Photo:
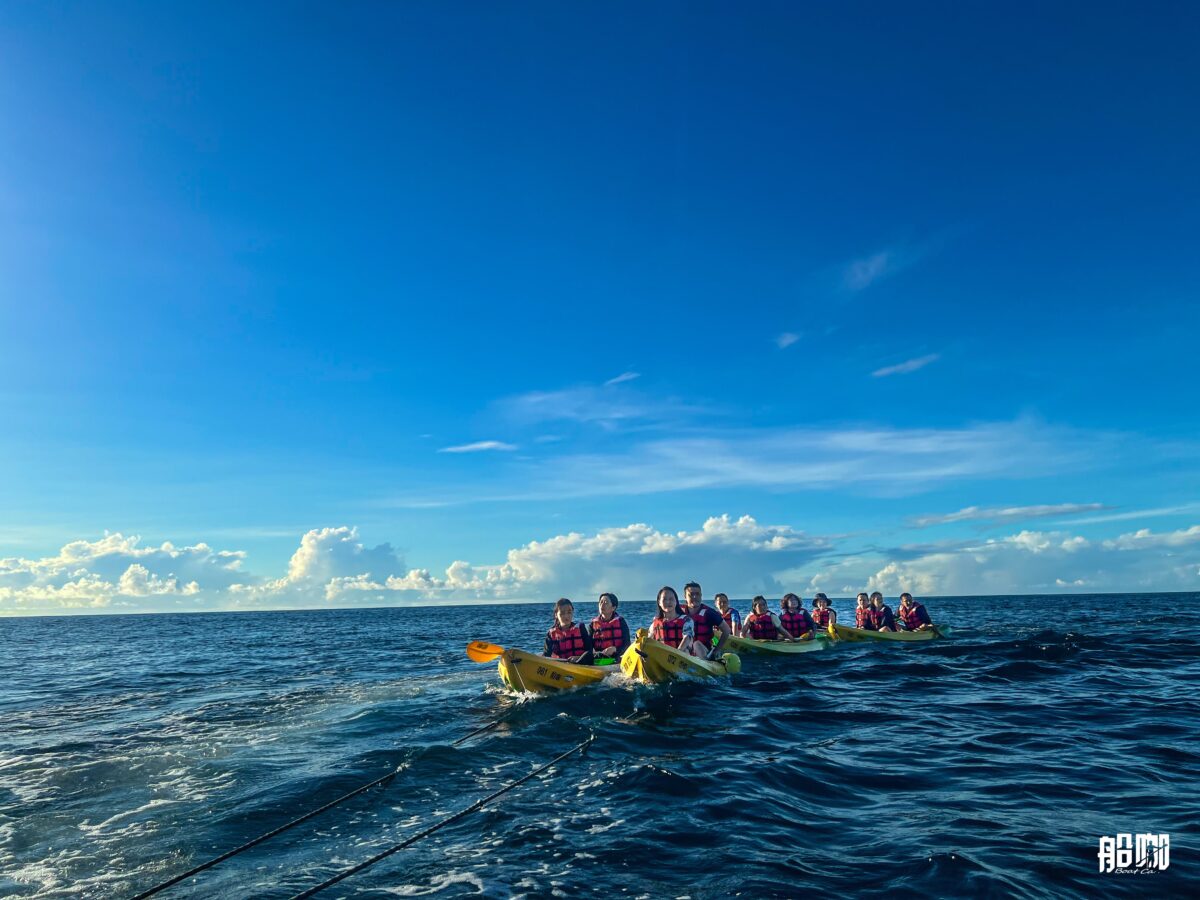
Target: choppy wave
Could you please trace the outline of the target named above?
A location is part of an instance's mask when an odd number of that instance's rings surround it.
[[[1200,629],[1179,628],[1180,610],[1200,596],[1177,597],[954,598],[930,604],[938,618],[954,624],[954,639],[907,647],[860,645],[780,660],[750,660],[731,682],[638,686],[619,679],[554,697],[515,696],[499,687],[493,668],[470,664],[461,648],[472,637],[536,649],[548,612],[540,607],[17,620],[3,622],[9,652],[0,665],[0,897],[126,897],[398,767],[395,781],[186,883],[164,897],[286,897],[462,808],[594,733],[590,750],[350,881],[330,896],[573,896],[613,892],[642,897],[792,897],[804,892],[899,896],[1188,895],[1195,886],[1200,808],[1191,796],[1200,774]],[[1095,871],[1098,836],[1133,831],[1170,832],[1172,868],[1154,876],[1111,876]],[[491,721],[499,726],[460,746],[453,741]],[[648,604],[623,605],[635,623],[648,616]]]

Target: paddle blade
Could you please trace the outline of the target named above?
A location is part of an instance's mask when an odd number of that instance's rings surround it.
[[[478,663],[485,663],[495,660],[505,652],[505,648],[498,645],[482,641],[473,641],[466,646],[466,653],[469,658]]]

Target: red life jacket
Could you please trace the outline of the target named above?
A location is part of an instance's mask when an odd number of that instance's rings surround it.
[[[733,610],[732,608],[727,612],[722,614],[722,618],[731,629],[733,628]]]
[[[805,610],[802,609],[797,612],[786,612],[779,616],[781,624],[786,631],[794,637],[799,637],[812,630],[812,619]]]
[[[812,611],[812,619],[816,625],[823,629],[829,625],[831,609],[823,608]]]
[[[890,612],[890,607],[885,606],[877,609],[872,607],[870,611],[869,624],[867,627],[871,630],[881,630],[886,620],[885,614],[885,610]]]
[[[914,603],[901,611],[900,618],[907,630],[916,631],[921,627],[924,622],[917,609],[923,610],[923,605],[918,603]]]
[[[591,634],[594,648],[598,651],[610,647],[621,649],[622,628],[621,627],[622,621],[620,615],[615,615],[607,622],[598,617],[591,622]]]
[[[674,647],[678,646],[683,636],[683,620],[681,616],[671,620],[657,619],[653,620],[650,631],[651,638]]]
[[[582,627],[577,622],[568,629],[563,629],[557,625],[549,631],[549,636],[555,643],[552,658],[565,659],[581,655],[585,652],[585,645]]]
[[[873,628],[871,621],[871,607],[856,607],[856,627],[860,629],[865,629],[869,630]]]
[[[745,620],[751,638],[757,640],[777,640],[780,636],[775,626],[770,613],[760,615],[752,614]]]
[[[711,609],[702,603],[699,609],[695,614],[689,613],[693,621],[694,635],[694,640],[698,642],[703,646],[711,644],[714,631],[714,626],[708,622],[704,615],[705,611]]]

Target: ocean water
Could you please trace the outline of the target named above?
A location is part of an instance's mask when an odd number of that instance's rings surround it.
[[[804,894],[897,897],[1197,896],[1200,882],[1200,622],[1193,618],[1200,595],[942,598],[927,603],[936,620],[953,626],[953,638],[915,646],[846,645],[781,661],[746,658],[742,674],[727,680],[649,687],[618,683],[537,699],[505,693],[492,666],[471,663],[462,648],[472,638],[539,651],[551,605],[0,620],[0,897],[127,897],[399,767],[395,780],[163,893],[162,897],[288,897],[449,815],[593,734],[592,746],[473,814],[323,893],[328,897],[485,896],[797,897]],[[1098,837],[1147,831],[1171,835],[1170,867],[1153,875],[1099,874]],[[647,623],[652,603],[622,603],[632,625]],[[496,726],[456,747],[452,742],[491,722]],[[838,601],[844,622],[853,604]]]

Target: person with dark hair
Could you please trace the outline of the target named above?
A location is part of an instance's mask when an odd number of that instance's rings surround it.
[[[784,629],[796,639],[805,639],[806,634],[811,639],[814,631],[814,624],[810,615],[803,607],[801,598],[793,593],[787,593],[781,600],[781,611],[780,620]]]
[[[619,660],[624,651],[631,645],[630,631],[627,622],[617,611],[619,601],[615,594],[606,592],[601,594],[598,601],[598,614],[591,624],[591,637],[595,657]]]
[[[730,628],[732,635],[736,637],[741,636],[742,619],[740,613],[737,609],[731,607],[727,594],[723,593],[718,593],[714,596],[714,600],[717,610]]]
[[[690,581],[685,587],[686,612],[693,624],[694,638],[690,648],[691,655],[711,659],[718,659],[731,633],[729,626],[718,612],[703,603],[700,585]],[[714,647],[713,638],[718,632],[719,637]]]
[[[780,618],[770,611],[766,599],[760,595],[755,597],[752,602],[752,610],[746,619],[742,637],[746,637],[756,640],[782,640],[790,642],[795,640],[782,625]]]
[[[812,602],[812,618],[817,628],[825,630],[837,622],[837,614],[832,608],[829,598],[822,592],[818,592]]]
[[[650,638],[689,653],[693,642],[694,630],[692,619],[682,611],[676,591],[671,586],[663,586],[658,593],[656,613],[649,630]]]
[[[925,631],[935,629],[932,620],[924,605],[914,600],[910,593],[905,592],[900,595],[900,602],[897,613],[900,623],[906,631]]]
[[[573,621],[573,602],[566,598],[559,598],[554,607],[555,624],[546,634],[543,656],[587,665],[592,663],[593,655],[592,641],[586,627]]]
[[[861,592],[857,594],[856,618],[855,627],[866,630],[874,630],[871,620],[871,609],[869,595],[865,592]]]
[[[883,596],[880,592],[876,591],[871,596],[871,609],[870,620],[873,626],[870,630],[897,632],[894,614],[891,608],[887,605]]]

